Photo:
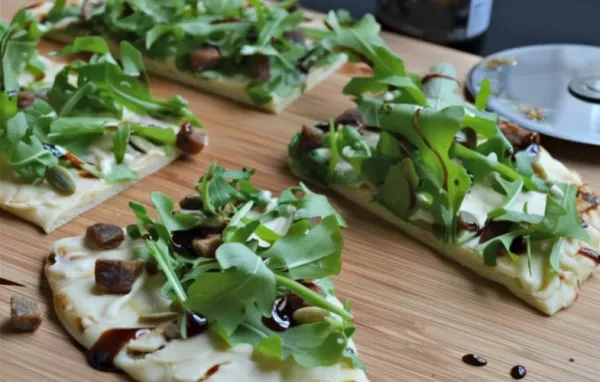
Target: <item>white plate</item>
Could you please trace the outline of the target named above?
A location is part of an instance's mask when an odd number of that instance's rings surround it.
[[[491,82],[492,94],[488,101],[487,107],[505,118],[533,131],[558,138],[587,144],[600,145],[600,88],[600,70],[600,48],[582,45],[537,45],[512,49],[500,52],[485,58],[471,70],[467,80],[467,86],[472,95],[477,93],[484,78],[488,78]],[[490,59],[498,58],[516,59],[514,63],[503,65],[496,69],[489,68]],[[528,110],[536,113],[536,108],[543,116],[544,120],[537,120],[527,115]],[[577,96],[569,89],[569,85],[581,95]]]

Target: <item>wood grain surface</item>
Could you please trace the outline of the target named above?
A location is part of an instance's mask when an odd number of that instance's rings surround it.
[[[511,380],[509,373],[515,364],[526,365],[528,372],[525,381],[600,381],[600,363],[597,358],[600,335],[600,283],[594,277],[585,285],[575,305],[551,318],[542,315],[496,285],[447,260],[364,211],[331,194],[333,203],[348,220],[349,227],[345,232],[345,248],[342,274],[334,280],[339,297],[351,300],[357,327],[356,341],[372,381],[458,381]],[[288,141],[301,125],[335,116],[353,104],[340,91],[354,71],[347,66],[279,115],[269,115],[154,77],[151,85],[155,94],[164,97],[180,94],[190,101],[191,107],[203,123],[210,137],[210,147],[193,160],[181,160],[48,235],[31,225],[0,211],[0,276],[26,284],[24,288],[0,286],[0,382],[47,381],[126,381],[127,377],[97,372],[88,367],[82,352],[74,345],[57,320],[50,302],[50,291],[42,273],[43,260],[50,243],[62,237],[82,234],[87,226],[98,221],[126,225],[134,220],[127,204],[131,199],[148,204],[150,191],[162,191],[177,199],[186,195],[213,159],[228,168],[249,167],[257,169],[256,186],[279,192],[297,182],[288,169],[286,155]],[[392,35],[385,35],[386,40],[405,60],[408,70],[424,74],[429,67],[441,61],[453,62],[462,78],[479,57]],[[600,189],[598,149],[544,138],[545,146],[556,156],[581,173],[594,188]],[[13,293],[32,297],[44,307],[45,321],[35,334],[12,334],[7,325],[10,313],[9,298]],[[0,0],[0,15],[7,20],[19,7],[29,4],[24,0]],[[483,355],[489,362],[486,367],[476,368],[463,364],[460,357],[471,352]],[[44,49],[57,49],[59,45],[43,42]]]

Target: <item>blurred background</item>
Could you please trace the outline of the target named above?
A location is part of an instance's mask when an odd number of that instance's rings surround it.
[[[490,23],[486,34],[476,41],[471,41],[453,46],[459,49],[482,55],[486,55],[509,48],[526,45],[546,43],[566,43],[600,45],[600,35],[597,31],[597,24],[600,13],[600,0],[493,0]],[[416,3],[439,3],[443,4],[460,3],[467,3],[467,8],[471,1],[481,3],[491,3],[492,0],[301,0],[300,3],[307,8],[323,11],[331,9],[344,8],[350,10],[354,17],[359,17],[366,13],[376,14],[377,2],[390,4],[396,3],[407,8],[414,7]],[[435,11],[429,11],[431,15]]]

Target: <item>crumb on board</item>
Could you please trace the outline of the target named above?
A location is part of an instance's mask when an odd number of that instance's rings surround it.
[[[525,115],[525,117],[531,120],[535,120],[540,122],[544,122],[545,118],[544,114],[540,108],[533,106],[528,106],[523,105],[519,106],[519,111]]]
[[[485,68],[491,70],[496,70],[504,66],[511,65],[515,65],[517,62],[516,58],[512,57],[494,57],[487,59],[485,62]]]

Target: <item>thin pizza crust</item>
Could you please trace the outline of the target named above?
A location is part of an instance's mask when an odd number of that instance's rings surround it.
[[[151,328],[148,332],[127,343],[114,359],[115,365],[137,380],[144,382],[191,382],[207,380],[210,372],[210,382],[368,382],[364,372],[344,362],[329,367],[303,368],[292,360],[282,361],[272,358],[261,357],[254,353],[251,345],[245,344],[229,347],[220,339],[208,332],[185,340],[178,339],[166,340],[163,334],[165,326],[174,319],[169,307],[170,303],[161,294],[160,288],[164,281],[160,276],[150,276],[144,271],[134,284],[131,292],[126,295],[108,295],[95,292],[94,268],[96,259],[115,259],[132,260],[135,247],[144,243],[127,238],[117,250],[98,250],[87,248],[84,236],[61,239],[52,245],[45,267],[45,273],[53,293],[53,300],[56,312],[61,322],[71,336],[87,349],[91,348],[105,331],[116,328]]]
[[[245,76],[238,75],[230,77],[222,76],[216,79],[203,78],[196,74],[178,69],[174,59],[160,60],[145,57],[144,62],[148,71],[152,73],[194,88],[230,99],[243,104],[272,113],[278,113],[282,111],[290,104],[301,98],[304,93],[309,91],[334,73],[347,62],[347,55],[343,53],[338,53],[335,60],[332,64],[313,69],[307,74],[303,86],[297,88],[284,98],[274,93],[270,102],[260,105],[253,102],[248,93],[247,89],[252,80]],[[69,25],[79,20],[75,18],[64,20],[55,26],[55,30],[49,33],[48,37],[66,44],[71,43],[77,36],[63,32]],[[29,9],[32,14],[42,21],[52,7],[53,3],[45,2]],[[113,55],[118,58],[119,53],[118,44],[110,41],[109,46]],[[75,0],[68,3],[72,4],[79,4],[83,2]],[[316,27],[320,24],[313,21],[309,24]]]
[[[91,209],[139,181],[131,181],[115,184],[108,184],[102,179],[80,177],[77,169],[70,170],[76,181],[76,190],[74,194],[67,196],[59,194],[45,182],[30,184],[23,184],[16,179],[9,168],[4,168],[0,161],[0,208],[39,226],[47,233],[51,232],[81,214]],[[155,173],[175,160],[181,153],[177,148],[166,148],[155,145],[148,141],[144,140],[147,151],[144,153],[129,148],[125,155],[124,164],[139,174],[140,179]],[[83,159],[95,163],[97,170],[107,174],[116,162],[111,149],[112,140],[106,137],[94,145]],[[174,123],[169,123],[146,116],[140,116],[125,109],[123,117],[127,121],[160,126],[177,132],[180,128]],[[43,58],[47,68],[43,82],[48,85],[53,83],[55,77],[64,65]],[[21,77],[19,81],[22,87],[34,81],[34,77],[26,72]]]
[[[367,183],[356,187],[347,187],[335,186],[331,187],[334,191],[399,228],[412,237],[433,248],[442,254],[485,277],[505,286],[513,293],[523,300],[546,314],[551,315],[571,305],[577,298],[582,285],[592,274],[599,264],[578,252],[582,248],[589,248],[596,252],[600,252],[600,206],[588,204],[578,197],[578,210],[582,219],[588,224],[586,230],[592,239],[590,244],[574,239],[565,240],[561,248],[560,263],[561,273],[557,274],[548,269],[547,255],[550,250],[549,245],[532,249],[531,274],[527,261],[514,262],[507,256],[498,257],[496,267],[485,266],[479,247],[479,238],[472,239],[462,245],[442,243],[433,233],[395,215],[386,208],[373,200],[373,190]],[[534,168],[538,174],[547,180],[572,184],[583,190],[588,191],[577,173],[570,170],[560,162],[552,157],[547,151],[540,147],[540,153]],[[301,173],[292,163],[291,167],[296,176],[301,177]]]

